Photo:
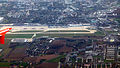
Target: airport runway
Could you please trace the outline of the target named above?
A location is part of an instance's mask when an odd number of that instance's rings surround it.
[[[96,32],[94,31],[90,31],[92,32],[25,32],[13,33],[10,32],[6,34],[92,34]]]

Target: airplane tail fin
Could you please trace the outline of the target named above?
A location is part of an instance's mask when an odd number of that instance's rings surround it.
[[[12,29],[13,28],[5,28],[7,29],[0,30],[0,44],[4,44],[5,35],[8,31]]]
[[[5,35],[1,35],[3,36],[0,36],[0,43],[3,44],[4,44]]]

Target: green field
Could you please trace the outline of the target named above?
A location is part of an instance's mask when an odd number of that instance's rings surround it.
[[[23,45],[18,45],[20,46],[16,46],[16,48],[25,48],[25,46]]]
[[[36,38],[37,37],[45,36],[54,37],[67,37],[80,36],[85,36],[86,35],[87,36],[89,34],[37,34]]]
[[[95,58],[102,58],[102,56],[92,56]]]
[[[104,36],[105,35],[104,32],[100,31],[95,32],[93,35],[98,36]]]
[[[6,67],[10,67],[11,65],[12,63],[12,65],[23,66],[25,67],[29,65],[28,64],[24,62],[20,63],[14,63],[4,62],[0,62],[0,68]]]
[[[45,62],[59,62],[61,58],[64,58],[65,56],[66,55],[61,55],[57,57],[47,61]]]
[[[8,38],[30,38],[34,35],[32,34],[6,34],[5,37]]]
[[[117,31],[105,31],[110,34],[116,33],[120,33]]]
[[[0,67],[9,67],[10,65],[10,63],[6,62],[0,62]]]
[[[114,63],[114,60],[104,60],[104,63],[111,63],[109,62]]]
[[[36,38],[37,37],[45,36],[54,37],[67,37],[80,36],[102,36],[106,35],[102,32],[97,32],[93,34],[73,34],[75,33],[71,34],[37,34]]]

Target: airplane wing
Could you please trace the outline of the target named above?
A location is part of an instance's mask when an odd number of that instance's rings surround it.
[[[8,31],[12,29],[13,28],[5,28],[7,29],[0,30],[0,44],[4,44],[5,35]]]

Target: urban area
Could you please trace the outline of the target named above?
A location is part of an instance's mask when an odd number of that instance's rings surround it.
[[[12,28],[5,36],[5,44],[0,44],[0,68],[120,68],[120,0],[0,0],[0,29],[8,28]]]

